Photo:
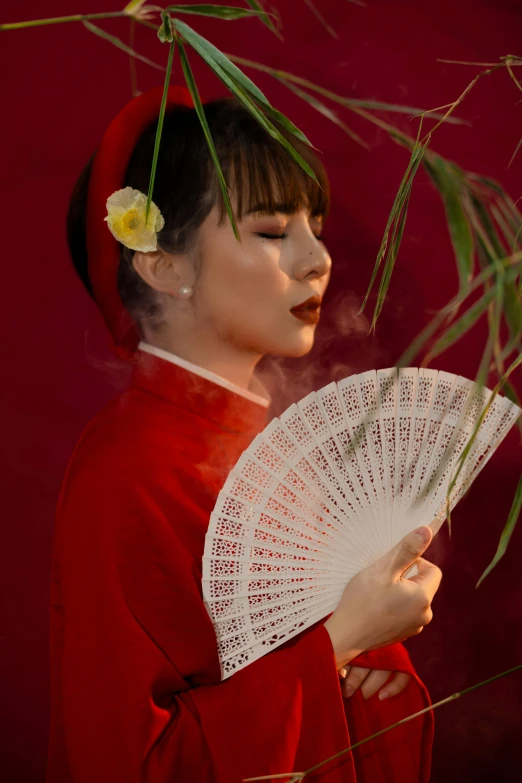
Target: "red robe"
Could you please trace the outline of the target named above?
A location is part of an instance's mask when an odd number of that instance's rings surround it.
[[[130,388],[108,405],[87,427],[71,458],[58,505],[54,544],[51,602],[51,727],[47,783],[240,783],[243,777],[306,769],[360,739],[428,705],[429,698],[401,644],[363,655],[356,662],[365,667],[409,671],[414,677],[401,695],[382,702],[375,696],[365,702],[360,693],[343,702],[330,637],[321,622],[221,683],[215,632],[201,596],[201,562],[208,519],[225,478],[244,449],[266,424],[266,408],[165,360],[140,352]],[[333,783],[416,783],[428,780],[432,730],[431,712],[365,745],[313,779]]]

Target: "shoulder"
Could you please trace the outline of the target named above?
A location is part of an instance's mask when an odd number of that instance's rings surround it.
[[[194,425],[178,408],[155,396],[131,387],[113,400],[90,421],[81,436],[71,456],[62,486],[61,501],[72,496],[79,496],[83,502],[100,502],[105,498],[122,496],[131,497],[137,502],[140,493],[153,491],[158,485],[168,484],[170,496],[176,495],[176,490],[183,484],[183,474],[190,470],[191,460],[190,450],[191,434]]]
[[[123,392],[98,413],[87,425],[74,450],[69,463],[69,473],[75,469],[99,471],[110,466],[115,470],[143,471],[156,463],[162,463],[167,459],[171,464],[183,457],[185,440],[190,438],[190,424],[179,409],[152,395],[135,388],[131,388]]]
[[[57,510],[56,528],[62,543],[73,540],[96,552],[121,546],[123,541],[170,540],[174,536],[179,544],[186,539],[186,529],[195,526],[199,529],[208,519],[206,512],[206,490],[187,446],[191,424],[179,409],[138,390],[131,389],[123,393],[98,413],[85,429],[73,453],[63,482]]]

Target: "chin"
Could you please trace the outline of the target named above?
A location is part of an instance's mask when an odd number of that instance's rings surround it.
[[[297,337],[295,336],[286,340],[281,340],[278,346],[269,352],[269,353],[283,357],[294,358],[298,358],[304,356],[310,352],[314,344],[315,331],[308,330],[311,332],[308,335],[303,333]]]

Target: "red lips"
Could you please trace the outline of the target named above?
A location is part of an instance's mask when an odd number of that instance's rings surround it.
[[[318,322],[320,315],[321,296],[315,295],[293,308],[290,311],[294,316],[305,323],[314,324]]]
[[[321,303],[321,297],[317,295],[310,297],[305,301],[291,309],[291,312],[305,310],[316,310],[320,307]]]

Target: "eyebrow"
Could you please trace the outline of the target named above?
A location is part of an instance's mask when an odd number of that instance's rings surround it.
[[[270,214],[274,214],[278,213],[288,215],[295,214],[296,210],[294,205],[282,202],[284,203],[277,203],[273,205],[273,209],[269,209],[266,204],[257,204],[251,209],[244,213],[245,216],[253,213]],[[324,216],[317,214],[319,215],[311,215],[310,217],[322,220]]]

